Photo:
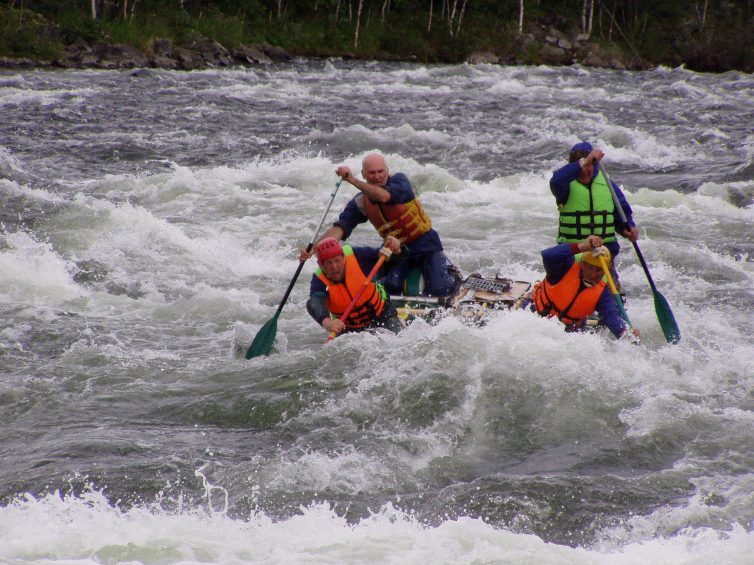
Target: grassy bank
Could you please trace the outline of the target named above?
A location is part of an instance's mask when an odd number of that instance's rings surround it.
[[[471,52],[484,51],[494,54],[504,63],[554,63],[542,47],[556,29],[569,37],[577,37],[624,57],[640,57],[654,65],[685,66],[699,71],[723,71],[735,69],[754,73],[754,24],[751,13],[754,3],[747,0],[712,4],[717,7],[703,14],[665,1],[631,3],[647,6],[641,10],[612,12],[597,1],[586,20],[583,8],[594,0],[528,0],[522,27],[519,34],[519,3],[472,0],[399,1],[373,0],[242,0],[232,1],[186,0],[95,0],[96,19],[92,17],[91,0],[12,0],[0,7],[0,56],[50,60],[60,56],[65,46],[80,38],[87,42],[123,43],[145,51],[155,38],[169,38],[176,46],[189,45],[198,35],[212,38],[229,49],[242,44],[268,43],[281,46],[294,56],[343,56],[356,58],[451,63],[465,61]]]

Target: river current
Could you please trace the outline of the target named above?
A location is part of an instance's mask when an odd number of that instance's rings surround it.
[[[739,73],[708,75],[678,69],[626,72],[570,67],[445,66],[304,60],[266,68],[196,71],[0,71],[0,561],[12,563],[749,563],[754,549],[754,77]],[[304,311],[314,262],[307,263],[279,319],[273,353],[247,361],[242,354],[262,325],[272,317],[335,187],[338,164],[359,170],[362,157],[376,150],[386,155],[391,171],[409,175],[450,257],[463,270],[533,282],[544,276],[539,253],[555,241],[557,212],[548,182],[552,171],[566,163],[568,147],[584,138],[603,149],[612,179],[622,184],[641,233],[640,249],[683,334],[679,344],[667,344],[656,318],[652,292],[636,255],[624,239],[618,265],[632,322],[643,334],[638,346],[600,334],[565,334],[559,324],[522,311],[493,313],[481,328],[447,317],[434,326],[418,320],[398,335],[350,334],[323,346],[326,334]],[[378,246],[375,230],[366,225],[355,230],[350,243]],[[327,221],[333,220],[356,190],[343,182]]]

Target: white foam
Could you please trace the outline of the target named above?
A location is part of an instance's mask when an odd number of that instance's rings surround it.
[[[50,306],[59,305],[87,294],[85,290],[74,283],[66,262],[55,252],[50,244],[38,242],[26,232],[16,232],[12,233],[3,233],[0,238],[8,248],[0,251],[0,296],[3,302],[10,303],[20,302],[34,305],[38,307],[46,305]]]
[[[447,519],[435,526],[427,526],[389,504],[355,523],[349,523],[327,503],[314,504],[301,508],[297,515],[274,522],[262,513],[254,513],[247,521],[230,518],[216,510],[188,509],[171,512],[160,510],[157,505],[123,510],[109,505],[100,492],[92,491],[76,497],[55,494],[39,497],[27,495],[0,509],[0,527],[4,533],[0,542],[0,560],[41,563],[161,562],[200,563],[462,563],[482,562],[604,564],[626,565],[641,562],[675,565],[711,562],[745,563],[754,548],[754,534],[735,524],[724,536],[709,530],[682,532],[670,536],[619,544],[605,543],[596,549],[574,548],[545,542],[537,537],[495,528],[478,518]]]
[[[0,91],[0,107],[4,106],[10,108],[18,106],[24,106],[37,105],[45,107],[50,107],[65,104],[80,104],[84,103],[87,97],[95,96],[99,93],[99,89],[91,88],[67,89],[43,90],[32,90],[25,88],[3,87]]]

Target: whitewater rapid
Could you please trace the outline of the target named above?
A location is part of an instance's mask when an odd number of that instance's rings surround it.
[[[3,425],[0,434],[0,559],[10,562],[503,563],[746,563],[754,548],[752,385],[754,170],[754,80],[745,74],[704,75],[671,68],[639,73],[576,68],[418,65],[301,60],[283,67],[185,73],[156,70],[138,78],[120,70],[0,73],[0,194],[0,399]],[[332,193],[340,163],[359,171],[361,158],[373,151],[385,153],[391,170],[408,174],[452,261],[463,270],[533,282],[543,276],[540,252],[554,241],[557,211],[547,182],[573,143],[585,138],[603,149],[612,178],[622,184],[640,229],[640,248],[681,329],[681,343],[668,345],[657,322],[651,288],[629,244],[617,259],[631,320],[642,332],[641,347],[602,335],[565,334],[557,323],[522,312],[498,312],[481,328],[450,317],[433,326],[419,321],[397,335],[351,334],[323,347],[325,335],[304,311],[313,264],[307,264],[280,317],[273,354],[246,362],[242,352],[274,312]],[[352,244],[379,244],[369,225],[353,234]],[[355,192],[343,184],[333,205],[330,221]]]

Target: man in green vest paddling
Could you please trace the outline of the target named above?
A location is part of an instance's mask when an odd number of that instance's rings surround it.
[[[559,209],[559,218],[558,243],[576,243],[584,240],[590,235],[596,235],[601,238],[613,257],[611,268],[616,279],[617,275],[614,271],[614,261],[619,251],[620,247],[616,235],[620,234],[632,241],[638,240],[639,234],[632,217],[632,210],[619,186],[612,182],[613,189],[628,221],[624,224],[616,211],[614,202],[606,180],[596,165],[604,156],[604,152],[595,148],[586,140],[573,146],[570,151],[568,164],[554,172],[550,181],[550,187]]]

